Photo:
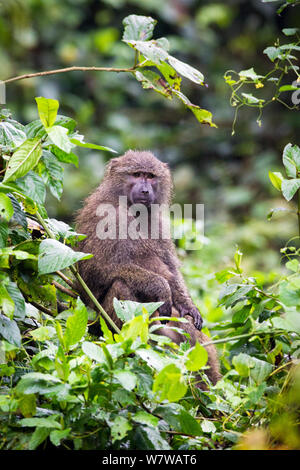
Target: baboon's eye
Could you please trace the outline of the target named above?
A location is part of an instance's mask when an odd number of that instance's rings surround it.
[[[147,176],[147,178],[151,179],[155,178],[155,175],[151,173],[148,173]]]
[[[136,172],[132,174],[134,175],[133,176],[137,178],[141,177],[142,175],[142,173],[140,172]]]

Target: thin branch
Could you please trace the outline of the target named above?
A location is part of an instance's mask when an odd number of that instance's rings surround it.
[[[75,294],[75,293],[71,291],[67,288],[63,286],[57,282],[53,280],[52,283],[55,287],[63,293],[68,295],[74,298],[76,298],[79,296]]]
[[[102,67],[96,67],[92,66],[90,67],[78,66],[74,66],[66,68],[59,69],[55,69],[47,71],[31,73],[13,77],[3,81],[1,82],[5,84],[25,79],[56,74],[69,72],[76,71],[80,71],[84,72],[89,71],[93,71],[100,72],[98,71],[117,72],[117,73],[124,72],[133,72],[140,66],[136,63],[133,67],[127,68]]]
[[[70,286],[72,290],[73,289],[76,293],[76,287],[74,283],[66,276],[65,275],[65,274],[60,271],[56,271],[56,274],[69,285],[69,288]]]

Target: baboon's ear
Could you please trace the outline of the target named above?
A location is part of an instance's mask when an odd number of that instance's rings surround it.
[[[108,176],[112,174],[113,173],[115,168],[118,164],[118,158],[113,158],[111,159],[110,159],[106,166],[106,172],[105,172]]]

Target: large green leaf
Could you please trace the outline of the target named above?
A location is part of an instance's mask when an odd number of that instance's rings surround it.
[[[75,145],[80,147],[98,150],[107,151],[115,153],[117,153],[116,151],[110,148],[105,146],[101,146],[96,144],[90,143],[86,143],[81,140],[75,138],[71,138],[70,141]]]
[[[12,344],[19,347],[21,346],[21,336],[19,328],[16,322],[13,320],[8,319],[7,317],[1,314],[0,315],[0,336]]]
[[[291,142],[285,146],[285,147],[283,151],[283,163],[285,167],[287,175],[292,178],[296,178],[297,176],[297,172],[300,172],[300,150],[298,146],[296,145],[292,146]]]
[[[106,360],[105,355],[101,347],[89,341],[86,341],[82,343],[82,349],[85,354],[91,359],[96,361],[97,362],[102,363],[106,363]]]
[[[15,121],[11,120],[0,122],[0,146],[6,148],[13,149],[19,147],[26,139],[26,134],[23,126]]]
[[[157,394],[159,401],[162,401],[166,399],[171,402],[175,402],[181,399],[185,394],[187,390],[187,386],[184,381],[182,375],[181,370],[177,366],[173,364],[169,364],[160,371],[155,379],[153,383],[153,392]]]
[[[149,40],[152,36],[153,30],[157,22],[153,18],[140,15],[131,15],[126,17],[123,21],[124,29],[123,40]]]
[[[59,103],[57,100],[53,99],[49,99],[42,97],[37,97],[36,100],[38,108],[39,115],[42,122],[45,128],[47,128],[53,126],[55,122],[57,116],[57,112],[59,107]]]
[[[10,198],[3,193],[0,193],[0,219],[1,221],[1,216],[4,220],[9,221],[13,215],[14,211],[12,203]]]
[[[206,365],[208,358],[208,354],[205,348],[201,346],[197,341],[195,345],[188,354],[187,357],[185,364],[188,370],[192,371],[196,371],[200,369]]]
[[[54,126],[45,128],[50,139],[58,148],[67,153],[70,153],[73,147],[73,145],[70,141],[68,134],[69,130],[64,127],[57,125]]]
[[[282,193],[286,200],[289,201],[291,200],[297,191],[300,187],[300,178],[295,178],[291,179],[283,179],[281,186]]]
[[[86,331],[87,324],[88,318],[88,313],[86,307],[78,297],[75,310],[73,315],[72,315],[67,318],[65,334],[64,335],[64,340],[67,350],[71,346],[77,343],[84,335]]]
[[[56,240],[51,239],[47,239],[42,241],[39,248],[38,267],[39,274],[53,273],[58,270],[61,270],[71,265],[80,260],[85,259],[91,258],[93,254],[88,254],[80,252],[75,252],[69,247],[63,244]]]
[[[4,182],[13,181],[18,178],[25,175],[29,171],[37,164],[39,160],[42,155],[42,150],[41,143],[40,139],[36,138],[26,140],[14,153],[9,161],[3,181]]]
[[[169,63],[176,71],[179,75],[183,76],[196,83],[199,84],[203,85],[204,79],[204,77],[202,73],[193,67],[169,55],[167,59]]]
[[[39,168],[41,177],[46,185],[48,185],[53,196],[59,200],[62,194],[63,190],[63,179],[64,169],[58,161],[56,157],[49,152],[44,150],[43,156],[39,164]]]

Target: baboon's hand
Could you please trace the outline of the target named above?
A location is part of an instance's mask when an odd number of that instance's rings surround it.
[[[203,320],[198,309],[193,305],[189,306],[184,305],[176,306],[176,307],[181,317],[183,317],[186,315],[191,315],[194,321],[194,326],[199,330],[201,330],[203,322]]]
[[[160,315],[163,316],[171,316],[172,312],[172,303],[170,301],[166,301],[158,310]]]

